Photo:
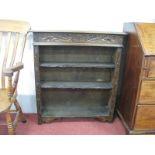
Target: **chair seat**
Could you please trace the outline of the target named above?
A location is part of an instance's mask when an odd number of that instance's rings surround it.
[[[0,89],[0,113],[6,111],[11,105],[10,101],[9,101],[7,93],[8,93],[7,89]]]

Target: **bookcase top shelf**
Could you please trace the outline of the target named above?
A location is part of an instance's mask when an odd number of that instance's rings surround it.
[[[75,31],[73,31],[69,30],[71,31],[61,30],[62,31],[54,30],[56,31],[52,30],[32,30],[29,32],[36,33],[71,33],[75,34],[79,33],[84,34],[106,34],[121,35],[127,35],[127,33],[123,32],[119,32],[105,31],[77,31],[79,30]]]
[[[94,43],[69,43],[55,42],[34,42],[33,45],[36,46],[96,46],[105,47],[109,47],[120,48],[118,47],[122,48],[124,46],[121,44],[108,44]]]

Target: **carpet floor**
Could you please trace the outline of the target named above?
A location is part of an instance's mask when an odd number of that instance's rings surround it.
[[[123,135],[125,134],[125,130],[121,122],[117,116],[112,123],[104,122],[99,121],[95,119],[65,119],[57,120],[51,123],[39,125],[37,123],[37,115],[35,114],[26,114],[27,123],[24,124],[19,122],[18,125],[18,127],[16,129],[16,135]],[[0,135],[5,135],[7,134],[7,130],[5,126],[0,126]]]

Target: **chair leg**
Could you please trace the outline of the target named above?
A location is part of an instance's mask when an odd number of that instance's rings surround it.
[[[18,112],[19,110],[19,118],[22,123],[26,123],[26,119],[23,113],[18,101],[17,102],[17,98],[14,103],[14,104],[16,108]]]
[[[6,122],[8,130],[8,134],[10,135],[14,135],[15,133],[15,132],[11,118],[11,116],[8,110],[5,115],[6,119]]]

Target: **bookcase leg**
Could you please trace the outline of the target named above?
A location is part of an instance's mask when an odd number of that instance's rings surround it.
[[[112,122],[113,121],[113,117],[111,116],[107,117],[97,117],[96,119],[103,122]]]
[[[42,121],[40,122],[45,123],[50,123],[58,119],[58,118],[51,117],[49,118],[42,118]]]

